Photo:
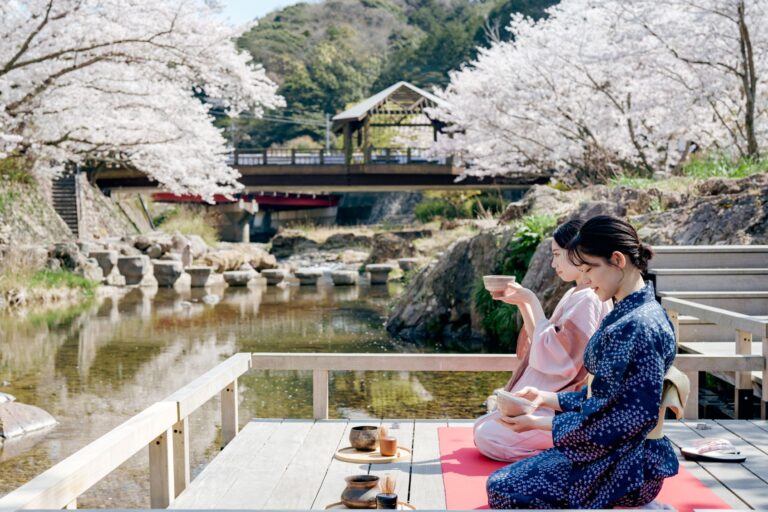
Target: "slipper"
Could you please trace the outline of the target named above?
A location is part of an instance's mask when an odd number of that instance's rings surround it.
[[[740,463],[746,461],[746,456],[742,455],[733,445],[730,441],[720,438],[705,438],[694,441],[693,446],[683,447],[679,447],[684,458],[691,461],[719,462]]]

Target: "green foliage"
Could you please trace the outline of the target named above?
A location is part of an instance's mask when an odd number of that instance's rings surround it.
[[[460,192],[429,192],[425,194],[425,198],[414,208],[414,214],[419,221],[426,223],[438,218],[447,219],[463,218],[467,219],[476,218],[488,214],[496,214],[502,211],[505,205],[504,201],[499,195],[484,191],[464,191]]]
[[[485,20],[499,27],[498,34],[503,40],[512,37],[505,29],[512,13],[517,11],[538,19],[556,0],[491,0],[476,2],[460,0],[334,0],[315,3],[299,3],[269,14],[238,40],[238,45],[252,55],[255,62],[262,63],[270,76],[280,84],[279,92],[286,100],[286,109],[271,113],[323,122],[323,114],[334,114],[374,93],[399,81],[406,80],[422,87],[448,84],[448,71],[457,69],[475,57],[478,46],[488,46],[490,39],[484,27]],[[238,146],[268,147],[308,135],[318,142],[324,139],[324,126],[313,124],[289,124],[251,119],[238,123]],[[224,119],[217,124],[225,128],[231,121]]]
[[[744,157],[739,159],[735,159],[723,154],[716,154],[704,158],[694,159],[686,163],[683,167],[683,175],[698,179],[705,179],[713,177],[736,178],[744,178],[762,172],[768,171],[768,158],[757,158]]]
[[[86,296],[92,296],[99,283],[78,275],[66,270],[58,270],[42,269],[32,274],[29,283],[31,287],[46,288],[70,288],[82,290]]]
[[[502,252],[495,273],[502,275],[515,275],[517,282],[521,282],[524,277],[531,259],[537,247],[543,239],[550,235],[556,224],[556,217],[549,215],[531,215],[520,220],[514,235]],[[483,286],[482,281],[478,279],[474,291],[474,301],[475,307],[482,317],[482,325],[501,346],[510,349],[514,348],[520,327],[517,323],[517,307],[493,299],[490,294]]]
[[[29,162],[24,158],[17,156],[10,156],[4,159],[0,159],[0,179],[4,182],[16,183],[28,185],[34,183],[34,179],[32,175]]]

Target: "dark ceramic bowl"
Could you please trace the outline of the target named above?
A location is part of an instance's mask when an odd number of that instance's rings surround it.
[[[358,450],[365,451],[374,451],[378,446],[378,427],[374,426],[357,426],[351,428],[349,438],[351,446]]]

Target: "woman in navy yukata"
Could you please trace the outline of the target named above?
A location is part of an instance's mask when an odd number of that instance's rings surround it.
[[[499,469],[490,476],[487,483],[489,503],[493,508],[561,508],[664,507],[652,502],[661,489],[664,479],[678,473],[678,462],[672,446],[666,436],[652,434],[659,420],[664,375],[675,359],[676,347],[673,326],[655,297],[653,285],[642,280],[653,251],[640,241],[634,228],[624,220],[609,216],[597,216],[587,221],[569,246],[569,256],[601,300],[616,299],[615,309],[606,316],[585,349],[584,365],[592,376],[590,386],[578,392],[545,392],[529,386],[516,394],[559,412],[554,417],[530,415],[500,418],[515,430],[522,432],[534,429],[552,430],[554,447],[530,458]]]

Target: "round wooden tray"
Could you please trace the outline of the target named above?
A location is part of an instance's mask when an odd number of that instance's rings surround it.
[[[411,455],[410,449],[404,447],[398,446],[396,455],[392,456],[382,456],[379,450],[369,451],[371,452],[361,451],[349,446],[336,451],[334,457],[339,460],[346,462],[365,464],[375,464],[396,462],[405,459]]]
[[[416,507],[409,503],[398,501],[398,505],[397,510],[416,510]],[[325,509],[349,509],[341,502],[336,502],[330,504],[325,507]],[[361,510],[366,510],[364,509],[358,509]]]

